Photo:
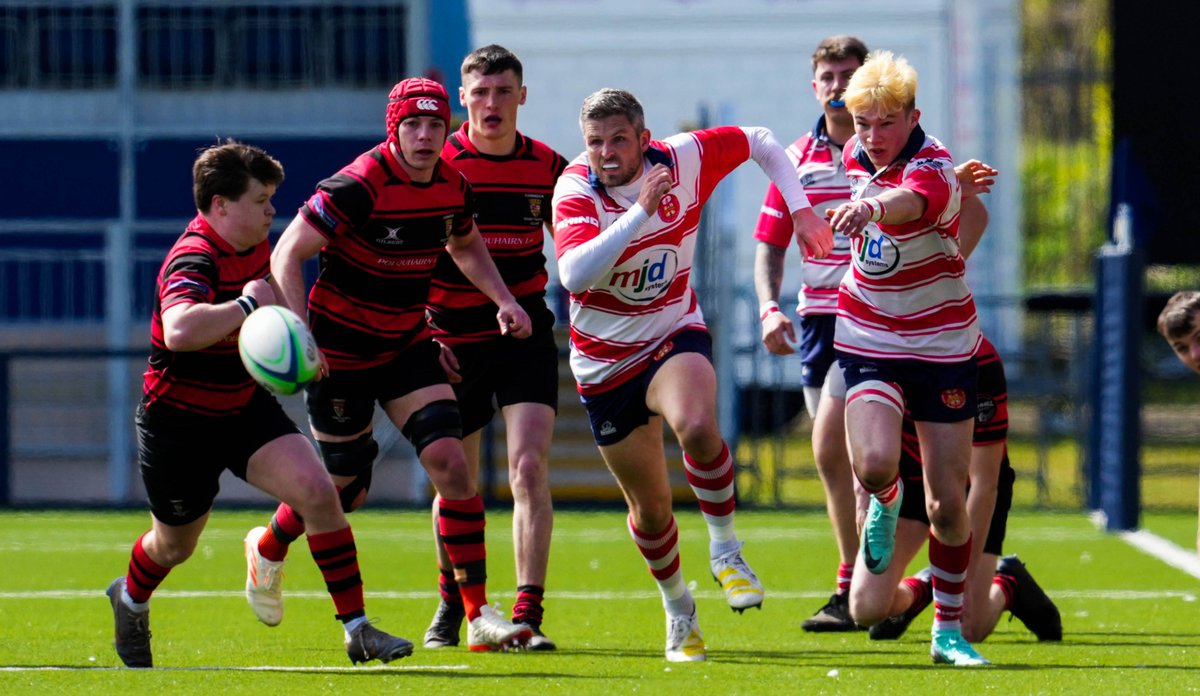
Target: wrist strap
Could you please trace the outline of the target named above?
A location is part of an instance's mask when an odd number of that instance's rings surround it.
[[[760,307],[760,321],[764,320],[771,314],[780,312],[779,304],[775,301],[770,301],[763,303]]]
[[[259,307],[258,302],[251,296],[247,295],[243,295],[236,298],[235,301],[242,310],[245,316],[248,316]]]
[[[866,198],[859,201],[868,208],[869,214],[869,220],[872,222],[879,222],[886,214],[886,208],[882,201],[877,198]]]

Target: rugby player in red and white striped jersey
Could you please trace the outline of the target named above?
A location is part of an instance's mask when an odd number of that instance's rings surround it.
[[[835,208],[830,219],[833,229],[852,236],[852,268],[841,284],[834,344],[847,386],[846,428],[852,464],[861,484],[872,496],[861,542],[862,562],[870,573],[882,574],[890,564],[903,488],[898,472],[903,413],[910,410],[919,433],[933,536],[929,557],[934,576],[935,616],[930,654],[936,661],[962,666],[988,664],[962,636],[958,610],[971,551],[971,530],[964,493],[969,460],[977,383],[975,356],[980,342],[978,322],[957,238],[962,193],[948,152],[920,128],[916,101],[917,73],[906,61],[888,52],[876,52],[853,75],[843,98],[854,119],[856,135],[846,146],[843,156],[854,190],[854,200]],[[850,614],[856,615],[853,593]]]
[[[464,446],[471,468],[478,473],[482,432],[493,416],[493,402],[500,408],[505,424],[509,479],[513,497],[513,530],[517,593],[512,620],[529,625],[535,632],[528,645],[529,650],[553,650],[556,646],[541,630],[553,516],[548,474],[548,459],[558,400],[558,348],[553,334],[554,316],[544,300],[547,278],[544,237],[551,218],[550,195],[567,162],[550,147],[517,131],[518,110],[526,98],[522,64],[514,54],[499,45],[489,45],[468,53],[461,66],[460,103],[467,108],[468,120],[445,143],[441,156],[469,180],[475,197],[475,219],[502,279],[532,320],[532,336],[521,340],[499,333],[496,322],[497,306],[461,273],[449,256],[442,255],[435,269],[429,295],[430,327],[437,341],[463,415]],[[426,647],[457,646],[463,617],[462,600],[451,564],[439,546],[439,588],[442,599],[423,641]]]
[[[529,318],[504,284],[474,223],[470,187],[462,175],[440,158],[451,116],[447,93],[439,83],[425,78],[408,78],[393,86],[385,116],[387,139],[320,184],[281,237],[272,256],[272,271],[288,304],[297,310],[306,307],[313,334],[327,361],[329,374],[310,386],[306,399],[311,429],[348,512],[365,500],[378,447],[372,435],[376,402],[413,446],[439,497],[438,531],[461,587],[471,650],[495,650],[532,637],[531,628],[505,620],[487,603],[483,503],[462,447],[462,423],[458,405],[428,328],[425,314],[430,282],[437,259],[447,252],[464,275],[498,307],[495,317],[500,331],[522,339],[530,334]],[[267,560],[281,560],[287,545],[304,523],[283,505],[255,544]],[[320,253],[321,273],[305,302],[304,261]]]
[[[720,180],[745,161],[753,159],[783,191],[798,235],[816,258],[827,255],[833,243],[828,226],[810,210],[804,189],[783,150],[767,128],[722,127],[677,135],[652,142],[639,101],[629,92],[605,88],[585,98],[580,119],[586,150],[569,165],[556,187],[554,198],[555,241],[561,280],[570,293],[571,363],[601,454],[623,490],[629,506],[628,527],[659,586],[667,616],[666,658],[670,661],[699,661],[707,656],[693,601],[680,569],[677,531],[662,444],[662,424],[664,419],[682,443],[687,478],[699,500],[710,535],[710,568],[734,611],[762,605],[763,587],[742,557],[734,526],[733,460],[717,426],[711,343],[697,299],[689,284],[701,208]]]

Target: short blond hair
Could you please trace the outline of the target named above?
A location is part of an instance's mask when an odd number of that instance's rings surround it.
[[[914,108],[918,81],[916,71],[905,58],[895,56],[891,51],[875,51],[868,55],[866,62],[852,76],[843,97],[849,111],[856,113],[877,109],[882,113],[893,113]]]

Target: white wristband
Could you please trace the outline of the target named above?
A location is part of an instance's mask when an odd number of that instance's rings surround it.
[[[760,321],[764,321],[771,314],[780,312],[779,304],[775,301],[769,301],[760,305]]]

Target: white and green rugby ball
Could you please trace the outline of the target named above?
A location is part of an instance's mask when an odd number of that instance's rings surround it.
[[[255,310],[244,320],[239,333],[239,354],[247,371],[255,381],[268,391],[278,395],[290,395],[296,393],[316,377],[320,367],[320,358],[315,340],[302,319],[289,309],[276,305],[267,305]]]

